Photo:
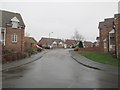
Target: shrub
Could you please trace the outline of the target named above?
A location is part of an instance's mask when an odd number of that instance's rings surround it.
[[[78,48],[75,48],[74,51],[78,51]]]
[[[39,48],[38,49],[37,47],[37,51],[40,52],[43,50]]]
[[[37,53],[35,49],[31,48],[29,48],[24,51],[29,54],[30,57],[31,55]]]

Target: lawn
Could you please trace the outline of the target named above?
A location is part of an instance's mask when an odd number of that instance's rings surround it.
[[[90,52],[80,52],[81,55],[85,56],[85,57],[97,62],[105,64],[109,64],[115,66],[120,66],[120,64],[117,63],[120,63],[120,60],[117,59],[110,54],[106,53],[102,53]]]

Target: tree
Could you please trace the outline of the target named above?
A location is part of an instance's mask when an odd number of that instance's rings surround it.
[[[79,48],[83,48],[83,44],[81,40],[78,45]]]
[[[77,29],[76,28],[74,35],[73,34],[72,39],[79,41],[83,41],[84,39],[84,37],[79,33]]]

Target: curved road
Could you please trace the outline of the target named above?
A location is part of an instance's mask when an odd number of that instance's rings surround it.
[[[96,70],[83,66],[72,59],[69,53],[69,50],[65,49],[53,49],[55,50],[50,50],[45,54],[44,54],[42,58],[36,61],[20,67],[13,70],[10,70],[3,72],[3,89],[4,87],[13,88],[117,88],[118,86],[118,80],[117,82],[118,76],[114,74],[109,74],[109,73],[98,70]]]

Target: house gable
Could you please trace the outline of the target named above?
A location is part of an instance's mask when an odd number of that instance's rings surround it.
[[[18,17],[13,17],[11,20],[12,28],[18,28],[19,24],[20,21],[16,18]]]
[[[25,25],[21,16],[19,13],[10,12],[8,11],[0,10],[0,16],[2,16],[1,21],[3,22],[0,22],[0,26],[1,24],[0,28],[1,27],[6,27],[6,25],[10,25],[11,23],[11,19],[14,19],[12,20],[16,19],[17,18],[19,21],[19,25],[24,28],[25,28]],[[16,18],[15,18],[15,17],[16,17]]]
[[[20,14],[18,13],[11,12],[2,10],[0,10],[0,12],[2,16],[2,22],[0,22],[0,24],[2,28],[0,34],[1,32],[2,36],[2,40],[5,42],[2,43],[4,46],[6,50],[11,50],[20,52],[24,51],[24,33],[25,25]],[[3,29],[4,27],[4,30],[2,30]]]

